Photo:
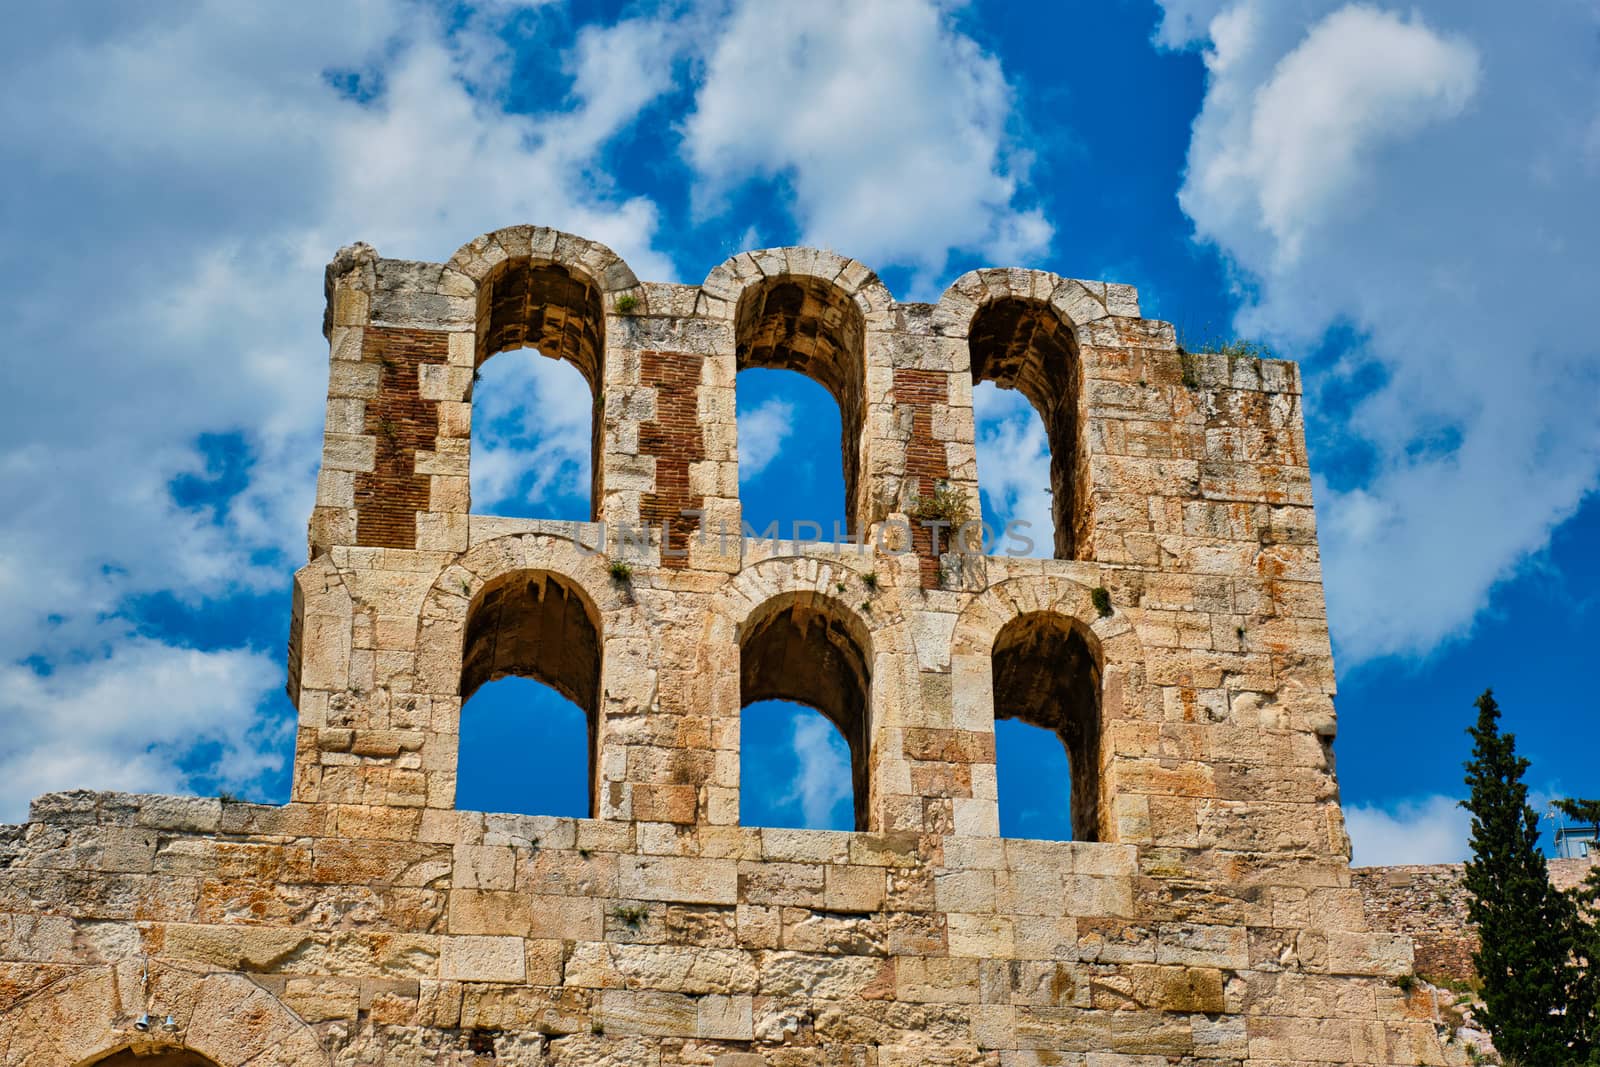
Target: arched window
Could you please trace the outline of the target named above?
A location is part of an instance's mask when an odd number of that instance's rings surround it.
[[[825,541],[835,540],[835,524],[846,536],[851,532],[844,489],[840,412],[831,395],[817,383],[797,373],[756,368],[738,374],[737,416],[740,502],[743,522],[762,537],[775,527],[777,538],[793,538],[797,521],[815,522],[817,529],[803,528],[800,536],[814,535]]]
[[[503,262],[479,285],[475,382],[473,392],[472,489],[479,513],[552,518],[594,519],[601,499],[600,442],[604,434],[599,411],[604,379],[604,314],[600,291],[592,281],[562,265],[521,258]],[[547,365],[526,357],[487,369],[483,365],[492,355],[522,348],[536,349],[540,355],[572,365],[570,369]]]
[[[94,1067],[219,1067],[215,1062],[199,1054],[185,1050],[167,1050],[149,1053],[136,1053],[130,1049],[115,1053],[104,1059],[95,1062]]]
[[[586,596],[567,580],[546,571],[518,571],[488,582],[473,601],[466,624],[461,684],[462,708],[457,807],[533,814],[592,815],[596,807],[594,790],[602,647],[598,612]]]
[[[758,368],[798,371],[824,387],[838,406],[840,431],[845,523],[854,529],[865,412],[865,325],[861,311],[845,292],[828,281],[804,276],[788,275],[765,279],[742,292],[736,312],[736,366],[741,371]],[[760,406],[740,403],[741,445],[748,437],[744,423]],[[831,522],[811,514],[791,514],[784,519],[806,519],[823,523],[823,537],[832,538]],[[784,537],[792,534],[786,522],[779,526]]]
[[[996,638],[992,656],[995,720],[1015,719],[1054,734],[1065,750],[1070,781],[1036,780],[1025,790],[1026,803],[1053,804],[1070,807],[1071,839],[1091,841],[1099,839],[1100,762],[1101,758],[1100,665],[1088,640],[1070,619],[1048,611],[1020,615],[1005,625]],[[997,766],[1004,825],[1014,825],[1026,821],[1015,811],[1009,820],[1006,809],[1008,795],[1014,805],[1025,792],[1014,788],[1022,769],[1007,760]]]
[[[1019,507],[1023,514],[996,514],[1001,523],[1014,518],[1028,519],[1028,500],[1037,500],[1038,489],[1014,482],[1020,468],[1029,479],[1043,473],[1028,465],[1038,456],[1037,425],[1015,406],[981,389],[982,383],[991,382],[1001,390],[1017,390],[1036,411],[1049,447],[1048,485],[1039,488],[1049,492],[1055,558],[1078,559],[1089,542],[1085,504],[1086,460],[1081,444],[1080,394],[1081,370],[1077,346],[1070,327],[1047,303],[1008,296],[988,302],[976,313],[969,328],[969,350],[975,393],[981,486],[995,512]],[[1008,464],[998,469],[992,461],[985,482],[984,453],[994,459],[1005,455]],[[1033,531],[1033,540],[1043,542],[1042,531]]]
[[[776,597],[756,611],[741,630],[741,708],[773,700],[803,705],[820,713],[841,735],[848,750],[855,829],[867,830],[868,815],[870,735],[870,661],[868,637],[858,621],[839,603],[821,595],[796,593]],[[778,783],[753,781],[743,773],[746,763],[741,759],[741,790],[786,788]],[[796,733],[793,738],[798,745],[808,740]]]

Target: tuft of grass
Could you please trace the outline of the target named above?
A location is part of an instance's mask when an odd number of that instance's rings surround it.
[[[613,916],[630,929],[636,931],[641,928],[648,916],[648,908],[640,903],[631,905],[620,905],[614,909]]]
[[[964,525],[970,518],[970,508],[965,494],[951,486],[947,480],[940,480],[935,483],[931,497],[916,497],[911,501],[910,514],[919,521],[944,521],[953,529]]]
[[[1100,617],[1107,617],[1113,614],[1113,609],[1109,591],[1103,586],[1098,586],[1091,590],[1091,600],[1093,605]]]
[[[1217,333],[1207,326],[1196,341],[1186,337],[1180,337],[1178,348],[1183,384],[1190,389],[1199,388],[1199,356],[1222,356],[1230,360],[1239,359],[1262,360],[1273,356],[1270,346],[1262,342],[1250,339],[1225,336]]]
[[[1404,974],[1394,978],[1393,983],[1401,992],[1409,996],[1416,985],[1416,976],[1409,974]]]
[[[617,298],[614,305],[617,313],[625,315],[633,314],[639,308],[640,304],[639,300],[635,296],[628,294]]]
[[[1198,367],[1198,359],[1196,354],[1180,348],[1178,353],[1180,364],[1182,383],[1185,387],[1192,390],[1199,388]]]
[[[609,563],[608,571],[611,578],[616,582],[625,583],[631,581],[633,570],[630,564],[623,560],[614,560]]]
[[[879,581],[878,574],[874,571],[862,575],[861,579],[864,585],[869,592],[874,592],[878,589]]]
[[[225,804],[240,803],[240,798],[231,792],[223,791],[218,793],[218,798],[221,803]]]

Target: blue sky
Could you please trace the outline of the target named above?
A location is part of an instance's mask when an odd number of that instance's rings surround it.
[[[552,225],[607,242],[644,277],[694,282],[735,250],[799,242],[834,248],[876,267],[897,297],[924,300],[976,265],[1021,265],[1138,285],[1146,314],[1175,322],[1187,337],[1256,336],[1302,364],[1340,690],[1339,770],[1359,862],[1452,859],[1466,837],[1458,796],[1472,697],[1493,684],[1542,796],[1600,793],[1593,686],[1600,534],[1600,352],[1592,316],[1600,232],[1600,4],[1553,0],[1530,9],[1478,0],[1116,0],[1100,3],[762,2],[421,4],[400,0],[248,7],[196,0],[163,5],[31,5],[12,13],[0,51],[6,417],[0,430],[0,818],[17,819],[34,793],[78,785],[286,798],[293,715],[282,692],[289,576],[302,561],[322,417],[321,267],[339,245],[362,238],[392,256],[441,260],[475,234],[520,221]],[[485,365],[473,472],[480,511],[568,516],[586,513],[587,397],[572,370],[525,351]],[[740,376],[744,497],[756,516],[841,514],[837,414],[820,387],[778,371]],[[575,786],[525,773],[520,751],[578,744],[579,720],[529,683],[488,686],[467,708],[462,803],[569,811]],[[790,787],[748,800],[751,822],[847,821],[837,741],[811,714],[779,707],[748,716],[746,768]],[[980,470],[992,514],[1044,515],[1042,435],[1014,394],[980,395]],[[1001,779],[1006,831],[1051,836],[1061,824],[1050,745],[1006,724]]]

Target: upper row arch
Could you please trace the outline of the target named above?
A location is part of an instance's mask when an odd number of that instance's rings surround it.
[[[1048,304],[1072,326],[1082,326],[1111,315],[1138,317],[1141,313],[1132,287],[1066,278],[1046,271],[1017,268],[982,268],[962,274],[942,294],[931,317],[935,334],[964,338],[976,311],[993,300],[1011,298]],[[890,328],[895,299],[876,273],[858,260],[824,249],[790,246],[737,253],[712,269],[702,282],[702,315],[733,321],[740,297],[749,286],[774,277],[809,277],[835,286],[860,309],[867,330]],[[547,227],[518,224],[483,234],[461,246],[445,265],[478,285],[507,260],[526,259],[560,265],[586,277],[603,295],[608,310],[614,310],[617,301],[630,296],[646,314],[648,290],[620,256],[603,243]]]

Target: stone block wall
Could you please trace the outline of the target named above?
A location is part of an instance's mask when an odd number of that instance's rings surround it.
[[[1471,959],[1478,946],[1478,936],[1467,916],[1468,895],[1463,885],[1464,867],[1460,864],[1353,868],[1354,887],[1360,892],[1366,916],[1372,928],[1407,936],[1413,941],[1415,972],[1425,978],[1472,982],[1477,976]],[[1591,859],[1556,859],[1549,861],[1551,883],[1566,892],[1584,881],[1595,860]]]
[[[965,274],[937,304],[899,304],[864,265],[817,249],[777,249],[736,255],[696,286],[643,283],[602,245],[549,230],[516,226],[472,241],[444,265],[385,260],[364,245],[342,250],[328,269],[329,421],[307,564],[295,577],[288,683],[300,713],[291,801],[282,807],[90,793],[50,796],[4,838],[0,874],[0,1065],[87,1064],[119,1050],[187,1049],[218,1064],[950,1065],[1118,1067],[1449,1063],[1430,1023],[1409,1017],[1392,979],[1413,969],[1410,939],[1371,927],[1353,882],[1331,758],[1334,688],[1295,366],[1179,352],[1170,325],[1143,319],[1132,288],[1007,268]],[[469,475],[474,368],[518,343],[575,363],[595,392],[593,523],[473,516]],[[840,402],[850,513],[862,543],[826,546],[740,536],[735,374],[760,365],[807,372]],[[583,704],[591,725],[592,819],[563,821],[455,809],[460,708],[480,682],[504,673],[531,674]],[[977,514],[972,388],[985,379],[1026,394],[1052,437],[1056,559],[983,555],[921,526],[930,496]],[[858,830],[847,834],[740,826],[740,709],[759,695],[810,702],[838,726],[853,750]],[[1073,757],[1077,841],[1016,841],[998,836],[995,718],[1018,717],[1056,731]],[[175,1023],[138,1031],[146,1007]]]

